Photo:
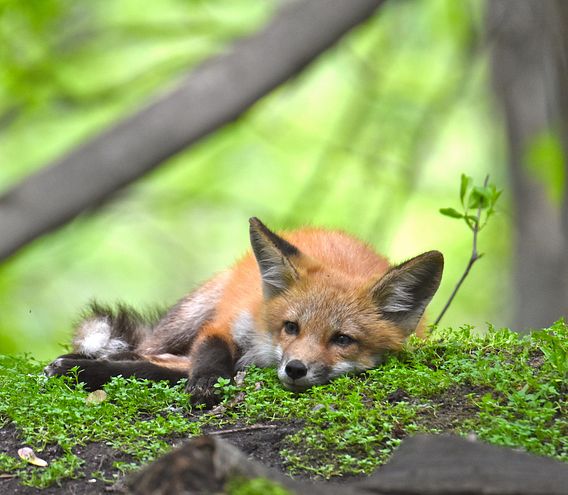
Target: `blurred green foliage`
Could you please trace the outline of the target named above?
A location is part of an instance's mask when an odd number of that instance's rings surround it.
[[[560,205],[564,196],[565,181],[564,158],[564,154],[561,141],[557,134],[549,129],[536,135],[531,141],[525,154],[525,166],[536,179],[543,185],[546,192],[551,203],[555,205]]]
[[[215,272],[224,269],[248,248],[248,216],[256,215],[273,228],[290,228],[307,223],[342,228],[365,239],[396,262],[429,249],[441,249],[447,258],[443,284],[429,311],[431,320],[438,314],[470,254],[469,232],[438,214],[438,209],[453,200],[462,172],[479,180],[489,171],[495,184],[502,185],[503,154],[501,132],[492,110],[482,29],[483,5],[482,1],[426,0],[419,2],[387,2],[375,16],[301,74],[258,103],[249,113],[175,158],[104,205],[29,246],[0,265],[0,354],[26,350],[43,359],[55,356],[69,340],[73,320],[88,299],[121,300],[139,307],[169,304]],[[132,0],[73,2],[68,0],[0,1],[0,192],[165,91],[204,59],[226,49],[233,40],[261,28],[280,2],[251,0],[163,0],[157,3]],[[502,210],[480,239],[480,249],[486,253],[443,321],[444,325],[507,323],[509,312],[509,215]],[[507,209],[507,191],[501,208]]]

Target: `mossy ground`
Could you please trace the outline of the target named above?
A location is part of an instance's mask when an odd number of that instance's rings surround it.
[[[158,456],[185,438],[225,429],[224,437],[262,461],[296,475],[328,478],[366,474],[387,460],[401,439],[416,432],[451,432],[476,435],[487,442],[521,448],[534,453],[568,461],[568,327],[561,321],[549,328],[523,338],[508,330],[490,330],[484,335],[476,335],[470,328],[436,331],[427,342],[411,339],[405,351],[391,357],[379,368],[355,377],[346,376],[298,395],[282,389],[273,369],[248,369],[242,386],[219,382],[218,391],[224,398],[223,405],[210,412],[191,407],[181,384],[174,388],[118,378],[104,387],[108,398],[99,404],[88,404],[87,394],[72,377],[47,379],[42,373],[43,364],[28,357],[0,356],[0,492],[5,493],[33,493],[41,488],[47,493],[95,493],[118,481],[125,473]],[[50,464],[44,468],[28,465],[17,457],[17,449],[27,445]]]

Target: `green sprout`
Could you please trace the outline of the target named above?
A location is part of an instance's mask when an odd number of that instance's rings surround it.
[[[494,184],[489,184],[489,175],[487,175],[482,186],[475,186],[471,177],[462,174],[460,188],[460,200],[462,208],[461,212],[453,208],[444,208],[440,209],[440,213],[451,218],[459,219],[463,219],[467,226],[472,231],[473,237],[472,252],[465,270],[455,287],[440,314],[433,325],[438,325],[470,271],[474,263],[482,257],[483,253],[478,253],[477,246],[477,240],[479,232],[486,226],[489,219],[495,212],[495,206],[503,190],[498,190]]]

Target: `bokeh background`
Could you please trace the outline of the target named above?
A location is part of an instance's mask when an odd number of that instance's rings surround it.
[[[436,317],[466,265],[471,252],[471,234],[463,223],[440,215],[439,208],[459,206],[459,183],[462,172],[482,183],[486,173],[503,192],[496,215],[479,237],[479,250],[486,254],[475,266],[442,323],[446,326],[471,324],[484,329],[487,322],[523,330],[534,321],[520,321],[515,312],[518,305],[518,209],[519,197],[509,160],[511,140],[503,110],[503,92],[495,91],[494,59],[498,33],[520,4],[529,5],[526,20],[543,19],[532,10],[539,2],[496,1],[494,7],[482,0],[386,1],[375,14],[291,80],[269,94],[238,119],[156,168],[112,197],[0,262],[0,353],[27,352],[41,359],[53,358],[69,340],[73,323],[88,300],[123,301],[140,308],[171,304],[190,289],[239,258],[248,247],[248,217],[257,216],[276,230],[308,224],[344,229],[368,241],[395,262],[430,249],[442,250],[447,260],[443,283],[428,312]],[[141,0],[0,0],[0,194],[6,194],[21,181],[170,89],[202,62],[229,49],[235,40],[259,31],[286,2],[274,0],[162,0],[148,3]],[[559,212],[562,206],[564,173],[562,140],[557,133],[558,119],[547,114],[523,144],[532,182]],[[550,322],[563,315],[564,307],[550,312]],[[539,92],[529,85],[528,98]],[[544,60],[537,48],[536,60]]]

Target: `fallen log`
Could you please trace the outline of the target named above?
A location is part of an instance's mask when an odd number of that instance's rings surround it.
[[[127,493],[141,495],[223,493],[228,482],[236,478],[267,478],[281,485],[292,493],[315,495],[365,494],[390,495],[479,495],[491,494],[510,495],[566,495],[568,491],[568,464],[508,448],[495,446],[450,435],[418,435],[404,440],[389,462],[375,471],[369,478],[338,484],[322,482],[314,483],[294,480],[253,460],[228,442],[213,436],[204,436],[188,442],[181,447],[160,458],[131,477],[126,484]]]

